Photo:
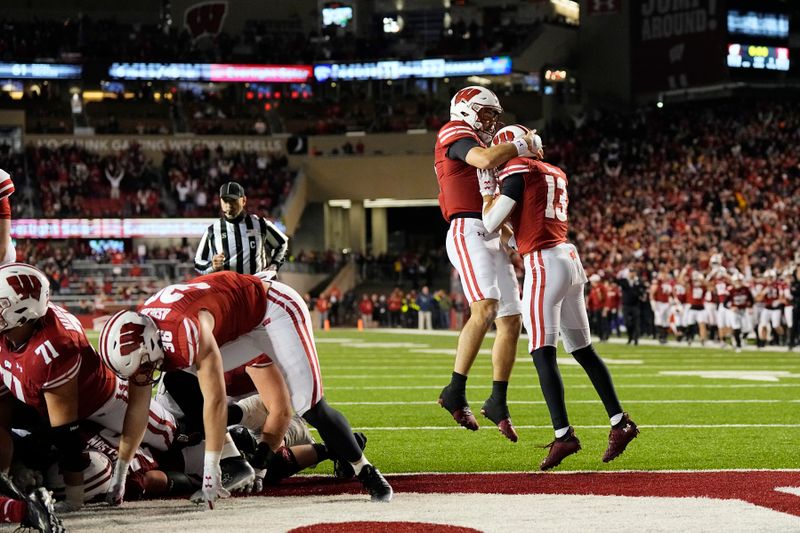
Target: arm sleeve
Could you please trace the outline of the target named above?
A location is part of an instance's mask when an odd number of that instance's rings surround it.
[[[288,248],[288,237],[273,224],[265,219],[261,219],[262,234],[265,241],[265,249],[269,247],[271,255],[269,266],[275,265],[278,269],[283,264]]]
[[[516,202],[521,201],[525,183],[523,174],[519,173],[515,174],[511,174],[503,179],[501,185],[501,194],[510,198]]]
[[[10,201],[8,197],[0,198],[0,219],[11,219],[11,206]]]
[[[201,274],[206,274],[212,272],[212,264],[211,260],[213,256],[212,241],[209,234],[213,230],[211,225],[206,231],[201,239],[196,252],[194,263],[194,267],[197,272]]]
[[[447,151],[447,158],[460,160],[466,163],[466,157],[468,153],[472,148],[481,146],[474,138],[466,137],[457,140],[452,144],[450,146]]]
[[[516,204],[514,200],[505,195],[501,195],[496,199],[491,207],[488,211],[483,213],[483,222],[485,227],[488,232],[492,233],[498,230],[508,216],[513,210]]]

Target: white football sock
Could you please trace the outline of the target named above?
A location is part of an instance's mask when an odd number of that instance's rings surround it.
[[[616,425],[621,421],[623,417],[623,413],[618,413],[610,418],[610,422],[612,427]]]
[[[221,459],[225,459],[231,457],[236,457],[240,456],[240,452],[234,443],[230,434],[226,432],[225,439],[221,453]]]
[[[564,436],[568,433],[570,426],[569,426],[555,430],[555,436],[556,438],[560,438]]]
[[[370,463],[363,454],[362,454],[361,458],[356,462],[352,462],[351,464],[353,467],[354,471],[356,475],[359,475],[364,466],[369,465]]]

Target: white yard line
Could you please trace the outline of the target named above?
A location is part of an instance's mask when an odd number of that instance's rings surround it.
[[[647,400],[636,400],[626,399],[624,404],[767,404],[790,403],[800,403],[800,400],[755,399],[725,399],[719,400],[685,399]],[[419,405],[436,405],[435,401],[378,401],[374,402],[366,401],[330,401],[331,405],[350,406],[366,406]],[[545,405],[545,401],[512,401],[508,401],[508,405]],[[571,400],[567,403],[574,404],[597,404],[600,400]]]

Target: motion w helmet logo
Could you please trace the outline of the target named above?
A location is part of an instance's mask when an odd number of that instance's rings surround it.
[[[22,300],[38,297],[42,288],[41,280],[38,277],[30,275],[18,275],[7,278],[7,281],[10,286]]]
[[[190,7],[186,10],[184,18],[184,25],[188,30],[193,39],[197,39],[205,35],[215,36],[219,34],[222,28],[225,18],[227,14],[228,6],[227,2],[205,2]]]

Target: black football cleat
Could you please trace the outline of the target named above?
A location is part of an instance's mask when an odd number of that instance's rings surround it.
[[[438,400],[439,405],[448,411],[452,416],[454,420],[464,427],[472,431],[477,431],[479,427],[478,423],[471,410],[466,400],[464,393],[459,394],[452,391],[449,384],[442,391]]]
[[[513,442],[518,442],[518,435],[511,420],[507,404],[499,402],[491,396],[483,405],[480,413],[497,425],[499,431],[508,439]]]
[[[372,502],[390,502],[393,496],[393,489],[374,465],[368,464],[362,468],[361,472],[357,476],[360,481],[370,494]]]
[[[557,466],[568,456],[578,452],[581,448],[580,442],[574,433],[574,429],[570,427],[567,434],[561,438],[557,438],[552,442],[544,447],[549,448],[549,452],[546,458],[540,464],[540,470],[545,471],[553,468]]]
[[[349,479],[355,476],[355,472],[351,464],[347,461],[332,454],[331,460],[332,459],[334,466],[334,476],[339,479]],[[362,452],[366,448],[367,438],[365,434],[360,432],[354,432],[353,435]]]
[[[601,460],[606,463],[611,461],[623,453],[630,442],[639,435],[639,430],[636,424],[632,421],[627,413],[623,413],[623,417],[619,424],[613,427],[609,434],[609,440],[608,447]]]
[[[220,465],[222,476],[221,481],[224,488],[231,492],[237,491],[253,484],[255,476],[255,472],[251,465],[241,456],[225,458],[220,461]]]
[[[30,528],[45,533],[65,533],[66,530],[61,521],[56,515],[53,506],[53,501],[49,492],[44,488],[38,488],[31,493],[25,500],[27,505],[26,516],[20,524],[22,528]]]

